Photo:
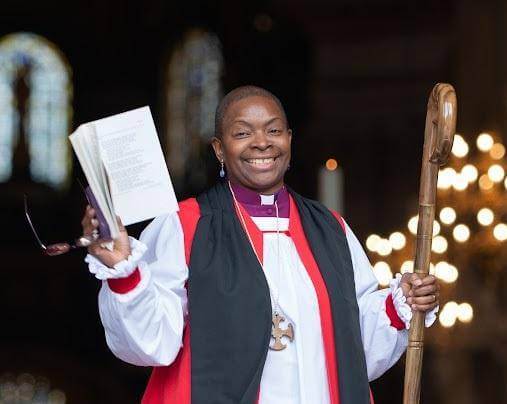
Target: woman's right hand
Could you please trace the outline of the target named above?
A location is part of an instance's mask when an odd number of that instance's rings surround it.
[[[128,234],[119,217],[117,217],[120,233],[117,239],[114,240],[114,246],[112,251],[102,246],[105,240],[98,240],[92,243],[88,248],[88,252],[97,258],[106,266],[111,268],[119,262],[127,259],[131,252]],[[96,217],[96,211],[89,205],[87,205],[81,224],[83,231],[83,235],[88,236],[92,236],[94,230],[98,230],[99,222]]]

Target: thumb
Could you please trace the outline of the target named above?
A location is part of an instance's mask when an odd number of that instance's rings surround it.
[[[405,273],[402,277],[401,281],[400,282],[400,287],[405,297],[409,297],[409,293],[413,286],[418,286],[421,282],[419,276],[415,273]]]
[[[409,293],[411,289],[411,284],[407,281],[405,280],[404,282],[403,277],[400,283],[400,287],[402,290],[404,296],[407,297],[409,296]]]

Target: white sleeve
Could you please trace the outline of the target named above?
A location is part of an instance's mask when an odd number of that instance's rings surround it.
[[[141,280],[132,290],[123,294],[113,292],[105,279],[99,293],[99,307],[100,317],[105,330],[107,345],[117,357],[131,364],[142,366],[165,366],[173,362],[182,346],[182,337],[185,318],[187,314],[187,297],[185,285],[188,277],[188,270],[185,258],[183,233],[178,213],[155,218],[141,234],[140,242],[147,247],[137,260],[131,262],[123,261],[124,266],[138,267],[141,275]],[[101,273],[108,273],[104,267]],[[87,262],[92,261],[89,256]],[[94,266],[90,262],[90,269]],[[110,278],[115,276],[104,276]]]
[[[345,224],[347,239],[351,255],[354,272],[356,293],[359,309],[361,331],[366,360],[369,381],[378,378],[397,362],[406,349],[408,342],[408,330],[398,330],[392,326],[386,311],[386,299],[391,292],[389,289],[378,290],[378,283],[368,259],[361,245],[349,226]]]

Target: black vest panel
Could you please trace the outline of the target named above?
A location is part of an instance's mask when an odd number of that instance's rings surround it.
[[[270,340],[272,312],[268,286],[262,269],[236,214],[231,194],[226,182],[221,182],[197,198],[201,213],[194,237],[190,258],[188,286],[191,356],[191,392],[193,404],[256,404],[263,369]],[[345,234],[332,214],[320,204],[302,197],[289,189],[297,205],[304,231],[327,288],[331,304],[335,333],[341,404],[369,404],[369,393],[367,375],[360,330],[358,308],[355,293],[353,270]]]

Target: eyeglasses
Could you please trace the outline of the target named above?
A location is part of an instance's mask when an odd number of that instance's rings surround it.
[[[72,250],[79,248],[85,248],[91,245],[95,241],[99,239],[99,234],[97,230],[94,231],[91,236],[82,236],[75,240],[70,242],[61,242],[47,245],[42,242],[32,222],[28,209],[28,198],[26,194],[24,196],[24,203],[25,215],[28,223],[39,246],[45,255],[51,256],[55,256],[59,255],[64,254]]]

